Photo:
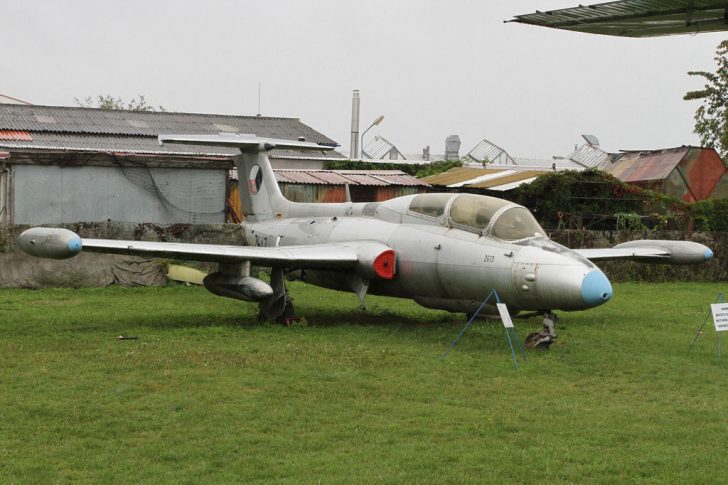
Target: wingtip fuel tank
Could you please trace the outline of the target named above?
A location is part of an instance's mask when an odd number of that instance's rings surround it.
[[[639,248],[643,247],[658,248],[670,253],[667,257],[651,258],[643,258],[648,262],[664,263],[681,265],[700,264],[712,260],[714,256],[713,251],[705,245],[696,242],[688,241],[654,240],[636,240],[616,245],[615,248]]]
[[[58,228],[52,228],[36,227],[27,230],[21,233],[16,240],[18,247],[28,254],[38,257],[57,259],[67,259],[72,257],[82,251],[83,245],[81,238],[74,232],[66,229]]]

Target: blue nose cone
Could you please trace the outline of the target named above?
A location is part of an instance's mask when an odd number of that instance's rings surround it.
[[[709,261],[713,259],[714,255],[712,250],[708,248],[704,253],[704,257],[705,261]]]
[[[611,284],[602,271],[596,270],[588,273],[584,278],[581,285],[581,295],[585,303],[594,306],[605,303],[612,298],[613,292]]]

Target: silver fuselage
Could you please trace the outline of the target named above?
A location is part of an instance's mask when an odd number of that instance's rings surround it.
[[[543,237],[514,242],[503,241],[422,217],[406,210],[413,196],[407,196],[380,203],[358,204],[290,204],[285,218],[243,224],[247,244],[259,246],[289,246],[369,240],[374,240],[390,247],[396,252],[396,274],[392,280],[374,279],[369,282],[369,293],[412,299],[425,307],[472,314],[493,289],[511,311],[556,309],[565,310],[583,310],[606,302],[611,296],[611,287],[601,271],[591,262],[574,252]],[[346,275],[335,271],[308,270],[303,273],[303,280],[327,288],[349,291]],[[587,284],[587,279],[600,279],[597,286]],[[296,211],[315,215],[296,217]]]

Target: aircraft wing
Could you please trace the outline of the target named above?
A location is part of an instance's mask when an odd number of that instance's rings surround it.
[[[668,259],[671,253],[663,250],[647,248],[598,248],[596,249],[575,249],[574,251],[592,261],[609,260],[623,259],[634,260],[659,258]]]
[[[162,258],[229,263],[248,261],[259,266],[283,266],[301,268],[327,268],[340,269],[352,267],[358,260],[356,251],[351,247],[339,244],[329,244],[283,247],[266,247],[180,243],[123,240],[89,239],[82,238],[82,251],[88,252],[133,255]]]
[[[130,240],[85,239],[67,229],[37,227],[26,230],[17,237],[17,244],[22,250],[34,256],[58,259],[70,258],[82,251],[113,254],[224,263],[234,263],[248,261],[257,266],[305,269],[355,270],[363,276],[390,279],[394,276],[395,255],[392,249],[381,243],[369,240],[309,245],[268,247],[140,241]]]
[[[707,247],[699,243],[687,241],[653,240],[636,240],[616,245],[611,248],[587,249],[574,249],[574,251],[592,261],[625,259],[642,262],[676,264],[697,264],[706,262],[713,258],[713,252]]]

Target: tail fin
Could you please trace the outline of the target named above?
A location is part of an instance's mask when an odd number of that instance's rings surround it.
[[[285,199],[279,188],[268,157],[267,152],[275,148],[299,150],[330,150],[334,147],[307,142],[260,138],[250,135],[222,134],[218,135],[158,135],[159,143],[175,143],[195,145],[222,146],[239,148],[242,153],[234,158],[238,174],[238,183],[241,201],[246,220],[251,222],[271,219],[285,215],[291,202]]]
[[[242,208],[246,220],[252,222],[273,219],[279,214],[285,214],[290,202],[284,198],[278,185],[269,160],[265,152],[245,152],[235,157],[235,162],[238,175],[238,185]]]

